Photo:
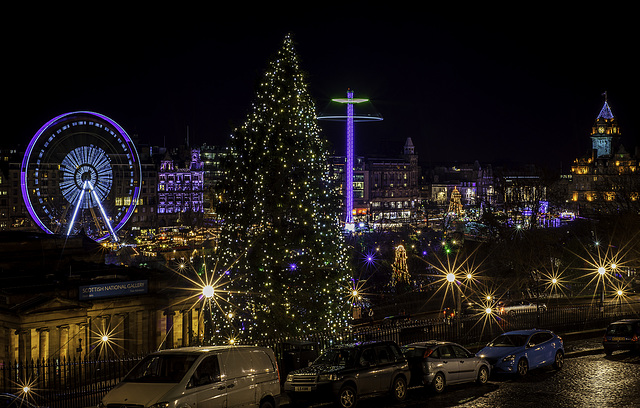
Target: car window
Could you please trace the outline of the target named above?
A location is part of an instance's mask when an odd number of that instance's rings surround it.
[[[632,336],[633,334],[633,328],[631,324],[613,324],[608,327],[607,332],[608,335],[625,336]]]
[[[442,346],[438,348],[439,354],[439,358],[452,358],[454,357],[454,353],[453,352],[449,346]]]
[[[359,361],[361,366],[370,365],[374,365],[376,362],[375,352],[373,348],[368,348],[364,349],[360,357]]]
[[[389,351],[386,346],[378,346],[374,349],[376,350],[377,358],[377,359],[381,365],[382,364],[388,363],[392,361],[391,357],[390,359]]]
[[[341,366],[352,367],[355,363],[355,357],[356,349],[352,348],[333,348],[323,351],[322,354],[314,361],[313,365],[324,364],[334,366]]]
[[[513,347],[515,346],[520,347],[525,345],[529,336],[528,335],[512,334],[505,334],[497,337],[493,342],[489,344],[489,346],[496,347]]]
[[[541,338],[542,333],[537,333],[533,335],[532,335],[528,343],[529,347],[533,347],[543,342],[542,337]]]
[[[218,358],[215,354],[214,356],[209,356],[204,359],[203,360],[196,369],[193,375],[192,380],[192,386],[200,386],[218,382],[221,380]]]
[[[426,349],[422,347],[404,347],[403,350],[403,354],[408,358],[414,358],[418,357],[418,358],[422,357],[425,353]]]
[[[454,345],[449,346],[451,347],[457,359],[458,358],[467,358],[469,357],[469,353],[464,349],[461,347]]]
[[[393,344],[391,344],[388,346],[391,351],[390,355],[392,359],[393,360],[397,361],[402,360],[404,359],[403,354],[397,345]]]

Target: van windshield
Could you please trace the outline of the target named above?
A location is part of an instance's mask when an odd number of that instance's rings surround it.
[[[126,376],[123,381],[128,382],[160,383],[178,383],[182,379],[198,357],[197,355],[181,354],[166,354],[164,355],[152,355],[148,356],[138,363]]]

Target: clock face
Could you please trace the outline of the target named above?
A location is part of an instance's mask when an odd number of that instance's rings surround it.
[[[604,133],[605,129],[605,128],[601,126],[601,127],[598,128],[599,133],[602,133],[600,134]]]

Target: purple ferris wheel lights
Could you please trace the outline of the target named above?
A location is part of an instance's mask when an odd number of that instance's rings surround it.
[[[120,125],[105,115],[88,111],[76,111],[57,116],[45,123],[36,133],[27,147],[20,169],[21,187],[24,203],[34,223],[48,234],[65,233],[69,235],[84,229],[88,236],[99,242],[109,237],[118,242],[116,232],[121,229],[134,213],[141,191],[142,175],[139,157],[132,140]],[[97,206],[102,218],[101,222],[95,217],[92,208]],[[51,183],[48,179],[59,180]]]

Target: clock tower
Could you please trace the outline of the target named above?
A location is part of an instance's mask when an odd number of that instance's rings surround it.
[[[591,137],[592,141],[592,149],[596,151],[596,157],[612,156],[619,145],[620,135],[620,129],[614,116],[613,115],[608,103],[605,92],[605,101],[592,129]]]

